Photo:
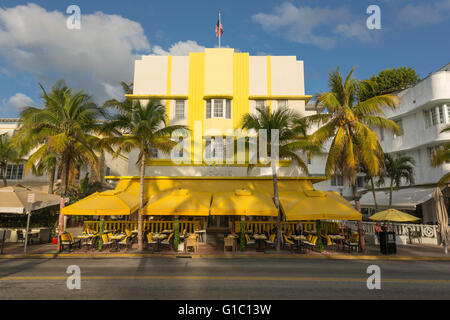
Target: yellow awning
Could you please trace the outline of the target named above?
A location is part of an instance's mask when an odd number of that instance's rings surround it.
[[[139,208],[139,195],[130,193],[112,190],[99,193],[97,192],[69,206],[62,208],[62,214],[67,215],[129,215]]]
[[[375,221],[384,221],[403,222],[411,222],[420,220],[420,218],[413,216],[395,209],[391,208],[374,214],[374,215],[370,216],[369,219]]]
[[[211,215],[237,215],[260,216],[277,216],[278,212],[274,204],[272,199],[269,195],[260,193],[252,192],[249,190],[244,188],[242,189],[237,189],[231,192],[218,192],[213,194],[213,199],[211,207]]]
[[[362,215],[352,207],[352,205],[338,194],[334,192],[325,192],[318,190],[302,190],[304,191],[292,192],[284,192],[279,194],[280,202],[287,221],[312,220],[362,220]]]
[[[208,216],[211,202],[211,193],[203,192],[194,192],[188,189],[179,188],[177,189],[171,190],[159,193],[153,196],[144,208],[142,213],[145,215],[173,215],[196,216]]]

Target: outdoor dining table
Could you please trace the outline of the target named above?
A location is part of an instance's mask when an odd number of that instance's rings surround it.
[[[302,253],[302,249],[303,243],[302,241],[306,240],[306,237],[302,235],[292,235],[291,238],[297,241],[297,247],[298,253]]]
[[[115,235],[109,236],[109,240],[110,238],[113,242],[114,241],[115,246],[118,251],[119,247],[118,243],[119,245],[119,242],[127,235],[122,234],[118,234],[120,235]]]
[[[265,242],[263,241],[267,240],[267,239],[266,235],[262,234],[256,234],[253,236],[256,241],[257,245],[256,247],[256,251],[263,252],[265,248]]]
[[[344,244],[345,236],[339,235],[329,235],[330,239],[338,244],[339,247],[344,248]]]
[[[76,236],[76,238],[81,240],[82,244],[83,242],[86,243],[87,243],[89,239],[90,239],[95,235],[91,234],[93,235],[89,234],[84,234]]]
[[[157,240],[157,247],[156,251],[160,251],[161,241],[162,240],[166,238],[168,236],[165,234],[159,233],[161,234],[155,234],[153,235],[153,239]]]

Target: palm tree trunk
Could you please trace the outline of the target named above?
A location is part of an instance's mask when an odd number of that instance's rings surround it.
[[[364,252],[365,250],[365,244],[364,233],[361,220],[358,220],[358,226],[359,240],[359,244],[361,248],[361,251]],[[358,195],[357,194],[357,188],[356,186],[352,186],[354,202],[355,202],[355,209],[359,212],[361,212],[361,209]]]
[[[142,156],[141,162],[140,175],[140,185],[139,204],[138,225],[138,249],[139,251],[143,251],[143,217],[142,212],[144,204],[144,184],[145,170],[145,166],[146,158],[144,153]]]
[[[61,184],[63,196],[64,195],[68,194],[67,193],[69,181],[69,162],[68,151],[65,151],[62,158],[62,169]]]
[[[393,188],[393,184],[394,180],[392,178],[390,184],[390,188],[389,203],[388,208],[391,208],[392,204],[392,198]]]
[[[377,202],[375,190],[374,186],[373,177],[370,177],[371,185],[371,187],[373,195],[374,201],[375,211],[378,211],[378,207]]]
[[[7,185],[6,172],[6,167],[4,166],[3,165],[1,170],[2,172],[2,176],[4,187],[8,186]]]
[[[273,179],[274,195],[274,202],[276,207],[278,211],[277,221],[277,225],[276,230],[277,228],[277,234],[276,251],[280,251],[281,247],[281,211],[279,203],[278,188],[277,178],[276,167],[274,157],[272,157],[271,162]]]
[[[49,185],[48,194],[53,194],[54,192],[54,186],[56,171],[56,167],[50,169],[49,175],[50,173],[49,180]]]

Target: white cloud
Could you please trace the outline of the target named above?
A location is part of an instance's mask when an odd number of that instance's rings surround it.
[[[117,15],[109,15],[99,12],[81,15],[81,30],[69,30],[66,26],[67,16],[58,11],[49,11],[35,4],[30,4],[4,9],[0,8],[0,54],[8,63],[7,69],[11,72],[15,70],[28,72],[35,76],[38,81],[44,81],[49,85],[58,79],[65,79],[69,85],[83,89],[92,94],[100,101],[110,97],[114,87],[121,81],[131,82],[132,78],[134,61],[139,58],[138,52],[150,52],[150,46],[140,24]]]
[[[260,24],[263,29],[269,33],[280,34],[288,40],[304,44],[311,44],[326,49],[334,47],[337,41],[337,36],[348,38],[356,38],[363,41],[371,40],[371,37],[363,21],[353,18],[348,9],[344,8],[326,8],[303,6],[297,7],[290,3],[286,2],[274,8],[274,12],[269,14],[265,13],[258,13],[252,16],[252,20]],[[343,21],[350,21],[350,23],[343,23]]]
[[[199,45],[196,41],[190,40],[186,40],[188,41],[180,41],[170,46],[169,50],[164,50],[162,47],[158,46],[154,46],[152,50],[154,54],[159,55],[179,55],[177,56],[189,55],[189,52],[203,52],[205,48],[206,47]]]
[[[403,8],[399,11],[398,16],[399,21],[404,23],[412,27],[416,27],[431,24],[438,23],[442,21],[447,18],[450,12],[450,0],[445,0],[438,2],[433,2],[417,5],[409,4]]]
[[[4,99],[1,101],[1,105],[0,112],[2,116],[6,115],[9,116],[13,114],[17,114],[17,111],[22,111],[20,110],[24,107],[33,105],[34,101],[29,97],[25,94],[21,93],[16,93],[16,94],[12,96],[8,99]]]

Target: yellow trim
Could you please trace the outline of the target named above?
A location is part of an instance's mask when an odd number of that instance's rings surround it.
[[[271,90],[271,56],[267,56],[267,96],[269,96],[270,97],[272,95]],[[271,111],[271,100],[268,100],[268,107],[270,113]]]
[[[312,97],[312,95],[253,95],[249,96],[250,101],[251,100],[302,100],[309,101]]]
[[[147,176],[143,178],[146,180],[273,180],[272,176]],[[282,177],[278,176],[277,178],[279,181],[286,180],[309,180],[313,183],[324,181],[328,179],[327,177],[319,176],[308,176],[286,177]],[[112,180],[138,180],[141,178],[138,176],[105,176],[105,179]]]
[[[214,99],[227,99],[232,100],[234,99],[233,95],[216,94],[209,94],[211,95],[206,95],[202,98],[205,100]]]
[[[171,99],[169,100],[182,99],[188,99],[188,96],[186,95],[181,95],[153,94],[126,94],[125,97],[129,99],[159,99],[166,100]]]
[[[171,82],[172,64],[172,56],[169,55],[168,57],[168,61],[167,80],[167,96],[170,96],[171,94]],[[167,125],[169,125],[170,117],[170,99],[166,100],[166,119]]]
[[[205,102],[203,99],[204,93],[205,71],[205,53],[190,53],[189,58],[189,74],[188,103],[188,127],[195,130],[194,134],[199,134],[197,128],[194,128],[195,121],[202,121],[202,125],[201,136],[203,136],[204,128],[205,108]],[[191,143],[191,162],[197,161],[194,156],[200,152],[201,157],[204,157],[199,149],[204,147],[195,144],[194,141],[196,137],[195,136]]]

